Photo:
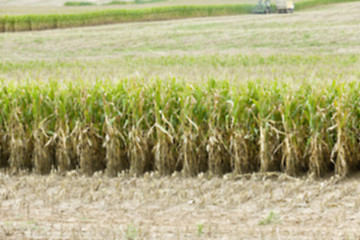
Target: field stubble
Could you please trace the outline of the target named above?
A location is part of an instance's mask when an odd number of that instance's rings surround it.
[[[307,178],[294,179],[282,174],[255,174],[236,178],[228,177],[207,179],[206,175],[200,175],[195,178],[183,178],[175,175],[161,178],[156,175],[146,175],[142,178],[135,178],[123,173],[117,178],[108,178],[100,174],[90,178],[84,177],[75,172],[69,172],[65,177],[54,173],[45,177],[37,175],[22,175],[10,177],[0,172],[0,207],[0,236],[9,239],[42,239],[48,237],[66,239],[126,239],[234,239],[242,238],[251,239],[358,239],[359,222],[355,220],[360,218],[357,210],[360,204],[358,197],[360,191],[358,177],[340,181],[333,177],[319,182]]]
[[[338,4],[334,7],[321,11],[302,12],[292,15],[278,15],[260,16],[256,15],[210,18],[144,23],[135,23],[96,27],[79,28],[38,32],[14,33],[5,33],[0,35],[1,52],[0,60],[14,62],[36,60],[52,61],[57,60],[85,59],[100,60],[121,58],[125,56],[137,57],[142,56],[152,57],[156,56],[191,55],[237,54],[248,55],[257,54],[261,55],[282,54],[320,55],[329,54],[337,55],[356,54],[360,53],[358,33],[360,24],[358,16],[360,3],[349,3],[347,4]]]

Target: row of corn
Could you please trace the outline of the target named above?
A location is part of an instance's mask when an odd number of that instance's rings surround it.
[[[281,171],[290,175],[311,174],[319,177],[334,173],[344,176],[350,172],[358,170],[360,165],[360,99],[358,93],[360,89],[360,82],[332,83],[305,83],[301,85],[262,81],[248,82],[234,82],[210,80],[197,83],[188,83],[177,79],[133,80],[124,79],[118,82],[104,81],[90,82],[34,82],[12,83],[2,82],[0,89],[0,167],[14,173],[24,169],[47,175],[53,168],[62,171],[78,169],[84,173],[90,175],[97,171],[105,171],[112,176],[116,176],[118,172],[126,171],[139,176],[148,171],[157,171],[162,175],[168,175],[180,170],[185,176],[194,176],[202,172],[220,175],[232,172],[236,174],[256,172]]]
[[[232,15],[250,13],[252,10],[252,4],[237,4],[235,5],[214,5],[192,6],[173,6],[137,9],[108,9],[99,11],[81,13],[67,14],[52,14],[48,15],[40,14],[0,16],[0,32],[13,32],[52,29],[87,26],[107,24],[129,22],[162,20],[188,18],[191,17],[200,17],[217,16]]]

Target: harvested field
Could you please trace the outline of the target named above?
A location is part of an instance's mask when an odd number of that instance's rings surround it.
[[[45,177],[30,175],[11,177],[0,173],[0,238],[5,239],[212,239],[341,239],[359,239],[360,216],[358,211],[360,190],[359,177],[349,178],[340,182],[334,178],[316,181],[306,178],[295,179],[276,174],[243,176],[235,179],[216,178],[208,179],[204,176],[193,178],[184,178],[177,176],[163,178],[146,176],[142,178],[135,178],[125,175],[110,179],[100,175],[88,178],[72,172],[65,176],[54,174]]]
[[[297,56],[301,57],[311,55],[332,57],[336,58],[344,56],[360,54],[359,40],[360,20],[357,15],[360,10],[360,3],[344,3],[334,5],[323,10],[318,8],[307,12],[301,12],[291,15],[272,15],[262,16],[254,15],[189,19],[185,20],[139,23],[120,24],[116,25],[78,28],[37,32],[5,33],[0,35],[0,58],[1,62],[19,63],[18,67],[33,67],[35,73],[50,62],[58,61],[58,69],[67,62],[90,60],[101,66],[97,70],[105,69],[99,76],[106,73],[108,64],[111,68],[126,69],[132,67],[131,71],[135,72],[134,65],[139,65],[138,73],[144,72],[142,66],[151,64],[153,59],[170,56],[177,65],[191,65],[193,57],[201,57],[206,60],[208,55],[218,55],[220,59],[228,60],[228,55],[259,55],[265,57],[270,55]],[[176,61],[176,56],[186,56],[185,61]],[[207,70],[215,70],[208,60]],[[105,60],[114,60],[112,63],[101,64]],[[187,73],[185,71],[176,75],[181,77]],[[161,69],[167,70],[166,61]],[[87,70],[85,62],[80,68]],[[128,60],[123,57],[134,57]],[[141,57],[149,57],[149,59],[141,59]],[[37,68],[36,61],[40,61]],[[292,64],[289,60],[286,64]],[[138,59],[143,61],[139,64]],[[279,72],[279,76],[284,75]]]

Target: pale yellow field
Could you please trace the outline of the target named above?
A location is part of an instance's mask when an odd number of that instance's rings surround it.
[[[267,55],[276,54],[292,55],[296,54],[307,55],[318,55],[331,54],[335,55],[360,54],[360,34],[360,19],[358,15],[360,8],[360,3],[345,3],[326,7],[326,10],[319,9],[287,15],[274,14],[270,15],[249,15],[203,18],[154,22],[120,24],[101,26],[31,32],[7,33],[0,34],[0,61],[9,61],[16,62],[20,61],[41,60],[51,61],[56,60],[93,59],[114,59],[129,56],[141,57],[148,56],[203,55],[216,54],[220,55],[251,54]]]
[[[17,81],[26,78],[46,81],[50,78],[69,79],[117,79],[126,77],[133,78],[176,77],[196,81],[209,77],[247,80],[260,79],[285,79],[289,81],[336,79],[340,77],[350,80],[358,77],[360,69],[359,62],[339,64],[334,58],[351,58],[351,56],[360,54],[360,19],[358,15],[360,8],[360,3],[329,5],[325,10],[319,8],[311,11],[295,13],[291,15],[273,15],[263,16],[255,15],[220,17],[204,18],[159,22],[135,23],[33,32],[5,33],[0,35],[0,63],[4,64],[0,72],[0,77]],[[281,63],[267,64],[250,64],[246,66],[235,61],[238,56],[251,59],[261,57],[284,59]],[[303,59],[300,64],[286,60],[288,56]],[[319,57],[318,61],[306,61],[306,57]]]
[[[125,175],[110,179],[100,175],[89,178],[71,172],[66,177],[53,174],[45,177],[30,175],[10,177],[0,172],[0,239],[185,239],[345,239],[360,239],[359,228],[360,185],[359,177],[351,177],[340,182],[334,178],[317,181],[306,178],[296,179],[283,175],[273,174],[262,175],[258,174],[233,178],[229,177],[207,179],[203,176],[188,179],[178,176],[163,178],[147,175],[143,178],[135,178]]]

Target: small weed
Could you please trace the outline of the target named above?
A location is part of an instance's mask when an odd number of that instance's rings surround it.
[[[268,216],[264,219],[260,221],[259,220],[259,225],[267,225],[272,224],[281,223],[280,215],[271,211]]]
[[[37,39],[34,39],[34,43],[41,44],[45,43],[44,42],[43,39],[39,38],[35,38]]]
[[[135,226],[131,224],[129,225],[128,226],[126,232],[126,239],[129,240],[134,240],[137,236],[137,230]]]
[[[203,230],[204,226],[203,224],[198,224],[197,229],[197,234],[200,238],[203,234]]]
[[[27,220],[26,224],[31,225],[37,225],[37,222],[34,220],[32,219],[28,221]]]

